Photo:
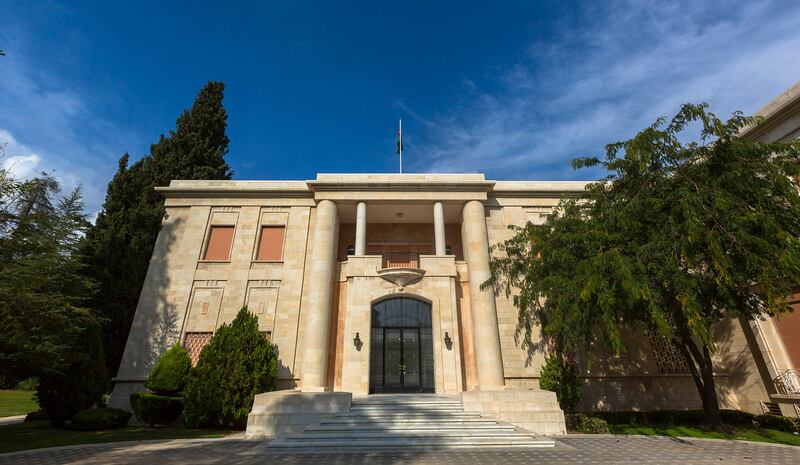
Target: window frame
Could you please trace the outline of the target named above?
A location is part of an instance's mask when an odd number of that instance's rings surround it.
[[[287,232],[287,228],[285,224],[261,224],[259,227],[254,247],[252,259],[253,262],[264,263],[284,263]],[[266,228],[283,228],[283,233],[281,246],[280,259],[259,259],[258,256],[265,227]]]
[[[205,238],[199,262],[220,263],[230,263],[236,236],[236,225],[224,224],[210,224],[207,229]],[[211,239],[213,228],[231,228],[233,231],[226,259],[210,259],[206,258]]]

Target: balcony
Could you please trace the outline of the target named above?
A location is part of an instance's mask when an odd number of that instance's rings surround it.
[[[382,269],[397,268],[404,268],[419,269],[419,253],[413,252],[388,252],[382,254]]]
[[[377,270],[378,275],[383,279],[396,285],[402,291],[405,286],[415,283],[421,280],[425,273],[419,266],[419,254],[415,252],[386,252],[381,255],[381,268]]]

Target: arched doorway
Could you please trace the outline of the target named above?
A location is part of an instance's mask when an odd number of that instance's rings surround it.
[[[405,297],[394,297],[377,302],[372,306],[371,317],[370,361],[370,393],[414,393],[435,391],[434,380],[431,304],[421,300]]]

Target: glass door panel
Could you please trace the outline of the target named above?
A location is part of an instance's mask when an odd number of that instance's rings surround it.
[[[385,372],[384,387],[387,390],[401,390],[402,386],[404,366],[403,363],[403,352],[402,333],[400,329],[393,329],[387,328],[385,331],[385,336],[384,340],[385,348],[384,368]]]
[[[403,350],[404,370],[403,385],[404,391],[418,391],[420,387],[419,333],[419,329],[415,328],[405,328],[403,331]]]

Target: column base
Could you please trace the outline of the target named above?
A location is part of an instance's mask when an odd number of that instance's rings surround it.
[[[476,411],[501,421],[506,422],[527,430],[537,435],[555,435],[566,434],[566,429],[564,413],[559,406],[555,393],[550,391],[505,387],[491,390],[478,390],[462,392],[461,396],[464,409],[470,411]]]

